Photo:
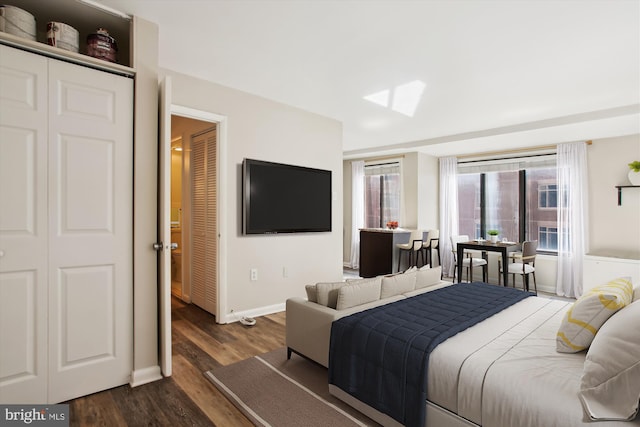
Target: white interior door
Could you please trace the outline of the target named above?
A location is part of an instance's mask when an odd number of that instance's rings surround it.
[[[47,59],[5,46],[0,46],[0,404],[43,403],[47,401],[47,300],[48,290],[47,267],[47,107]]]
[[[133,367],[133,253],[132,249],[133,181],[133,79],[49,59],[49,158],[48,169],[49,205],[49,402],[58,402],[128,383]]]
[[[166,76],[160,85],[160,104],[159,109],[160,135],[159,158],[159,211],[158,215],[159,233],[159,242],[163,243],[163,248],[159,252],[159,303],[160,343],[160,357],[161,369],[164,376],[170,376],[172,372],[171,341],[171,233],[170,225],[171,203],[171,78]]]

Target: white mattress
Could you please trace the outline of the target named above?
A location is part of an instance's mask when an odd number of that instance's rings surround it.
[[[478,425],[489,427],[517,426],[522,427],[558,426],[565,427],[594,425],[598,427],[623,426],[640,426],[640,419],[633,422],[589,422],[585,416],[578,394],[585,356],[584,352],[576,354],[562,354],[555,351],[556,334],[564,313],[571,304],[563,301],[531,296],[484,321],[460,333],[441,344],[430,355],[428,381],[428,400]]]

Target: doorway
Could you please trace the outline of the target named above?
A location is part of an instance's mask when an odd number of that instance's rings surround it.
[[[171,114],[171,238],[174,248],[171,253],[171,294],[186,302],[195,304],[215,315],[216,314],[217,286],[217,202],[217,123]]]
[[[172,353],[171,336],[172,332],[171,315],[172,282],[171,277],[171,251],[162,249],[172,249],[171,240],[171,156],[172,148],[171,140],[181,143],[182,155],[180,162],[182,169],[181,177],[189,173],[190,146],[186,144],[192,131],[185,126],[196,124],[206,128],[215,126],[217,139],[216,168],[216,176],[217,200],[222,207],[226,205],[226,191],[225,187],[227,171],[226,160],[226,117],[213,113],[172,104],[171,99],[171,78],[165,77],[160,85],[160,140],[159,163],[158,229],[161,244],[157,245],[162,252],[159,257],[159,330],[160,363],[163,376],[171,376]],[[174,288],[184,302],[192,303],[192,298],[189,274],[191,270],[188,258],[189,243],[189,231],[182,233],[182,226],[189,215],[190,202],[185,202],[180,195],[180,205],[174,209],[175,221],[179,221],[181,231],[178,244],[182,243],[182,250],[180,258],[180,284]],[[226,269],[219,267],[226,265],[226,237],[224,233],[219,232],[211,236],[218,249],[215,263],[217,272],[216,316],[214,318],[216,323],[226,323]],[[218,209],[216,223],[218,230],[226,230],[226,215],[224,209]],[[183,178],[179,188],[184,189],[187,183]]]

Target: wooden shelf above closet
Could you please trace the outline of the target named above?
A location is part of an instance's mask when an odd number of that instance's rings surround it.
[[[108,68],[112,65],[117,66],[131,67],[133,63],[130,44],[132,19],[108,11],[78,0],[56,0],[55,2],[38,0],[12,0],[11,5],[19,8],[33,15],[36,21],[36,41],[21,38],[0,31],[0,39],[8,44],[23,46],[30,50],[40,50],[48,54],[53,52],[61,57],[70,57],[74,63],[84,58],[90,65],[95,62]],[[90,57],[86,55],[87,49],[86,39],[89,34],[95,33],[98,28],[105,28],[116,41],[118,49],[117,56],[117,64]],[[75,53],[47,45],[47,22],[60,22],[70,25],[79,32],[79,52]]]

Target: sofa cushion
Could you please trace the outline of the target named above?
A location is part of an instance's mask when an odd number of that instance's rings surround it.
[[[315,283],[314,285],[306,285],[305,288],[307,296],[308,301],[312,302],[317,303],[317,291]]]
[[[341,310],[357,306],[378,300],[380,299],[381,289],[381,277],[376,277],[376,278],[356,280],[352,281],[338,289],[336,308],[337,310]]]
[[[339,282],[320,282],[315,285],[316,287],[317,303],[324,306],[332,308],[336,308],[338,294],[338,289],[347,284],[343,281]]]
[[[415,289],[417,271],[411,272],[382,277],[381,286],[380,299],[384,299],[395,295],[404,294],[404,293]]]
[[[423,268],[419,269],[416,273],[416,278],[415,289],[420,289],[432,286],[441,283],[441,267],[439,266],[434,268]]]

